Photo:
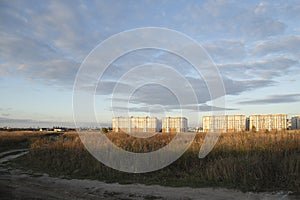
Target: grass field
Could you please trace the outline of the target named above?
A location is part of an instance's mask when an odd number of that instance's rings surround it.
[[[30,146],[30,153],[15,160],[13,165],[40,172],[45,172],[55,176],[63,176],[67,178],[84,178],[95,179],[108,182],[156,184],[162,185],[175,186],[208,187],[218,187],[235,188],[244,191],[292,191],[296,193],[300,193],[300,132],[283,131],[285,132],[253,133],[232,133],[222,134],[212,152],[203,159],[198,159],[198,152],[205,136],[205,133],[198,133],[189,149],[185,152],[183,156],[169,166],[160,170],[154,172],[141,174],[133,174],[121,172],[107,167],[99,162],[86,151],[80,139],[76,133],[69,133],[54,138],[45,137],[33,140]],[[169,143],[175,135],[173,134],[160,133],[152,138],[144,139],[137,139],[124,134],[114,133],[108,133],[107,136],[118,146],[129,151],[138,152],[146,152],[155,150]]]
[[[33,140],[40,138],[41,135],[37,132],[25,131],[12,131],[14,132],[6,131],[0,131],[0,152],[3,152],[7,150],[14,149],[29,148],[31,143],[33,142]]]

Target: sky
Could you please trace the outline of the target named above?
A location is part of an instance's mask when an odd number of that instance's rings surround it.
[[[234,1],[228,0],[192,1],[118,1],[114,0],[106,1],[10,1],[0,0],[0,126],[13,126],[38,127],[57,125],[73,127],[73,89],[77,74],[90,52],[102,42],[116,34],[132,29],[147,27],[157,27],[175,30],[188,36],[201,45],[220,73],[225,90],[225,107],[214,107],[212,103],[213,99],[205,81],[195,70],[191,64],[177,55],[158,49],[142,49],[133,51],[114,60],[100,79],[95,91],[89,83],[80,89],[87,93],[94,91],[95,116],[100,123],[109,125],[112,116],[131,115],[143,116],[147,115],[160,117],[181,115],[182,110],[192,127],[200,121],[196,116],[211,115],[211,109],[225,110],[226,114],[284,113],[291,117],[300,113],[300,2],[296,0],[260,1]],[[177,96],[170,89],[159,84],[148,84],[163,79],[177,88],[181,96],[185,96],[183,104],[179,103]],[[192,87],[197,99],[197,103],[192,103],[185,89],[188,84]],[[89,118],[82,114],[80,121],[86,125],[90,124]],[[122,75],[137,66],[128,79]],[[177,70],[177,74],[165,66],[170,66]],[[133,39],[119,45],[134,43]],[[178,72],[185,80],[179,81]]]

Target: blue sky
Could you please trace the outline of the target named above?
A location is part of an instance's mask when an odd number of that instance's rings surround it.
[[[0,107],[0,126],[33,126],[72,125],[73,120],[72,101],[73,86],[77,72],[84,59],[94,47],[112,35],[130,29],[145,27],[163,27],[182,32],[200,43],[211,57],[221,73],[226,91],[226,113],[231,114],[240,113],[248,115],[255,113],[285,113],[291,116],[300,114],[300,2],[284,0],[280,1],[225,1],[221,0],[209,1],[70,1],[4,1],[0,1],[0,86],[1,90]],[[112,114],[109,105],[112,90],[116,84],[118,74],[135,65],[150,62],[148,61],[176,65],[198,91],[200,115],[208,115],[210,110],[210,99],[202,81],[194,77],[189,65],[175,56],[158,50],[141,50],[127,55],[115,61],[105,75],[103,83],[96,96],[96,112],[100,121],[105,123],[110,122]],[[167,89],[153,85],[137,89],[130,101],[130,114],[162,116],[166,114],[177,115],[178,111],[176,99]],[[117,96],[115,107],[119,114],[128,109],[121,92]],[[196,124],[193,114],[197,111],[186,106],[190,125]],[[135,82],[123,82],[123,91],[127,91]],[[143,79],[144,74],[136,74]]]

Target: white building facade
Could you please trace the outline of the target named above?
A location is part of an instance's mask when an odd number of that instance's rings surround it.
[[[206,132],[228,132],[241,131],[245,131],[246,127],[246,117],[247,116],[238,114],[239,115],[231,115],[211,116],[203,116],[202,121],[203,127],[203,131]]]
[[[158,132],[159,130],[159,126],[158,119],[155,117],[151,117],[147,116],[143,117],[136,117],[132,116],[130,117],[113,117],[112,122],[112,127],[114,132],[124,132],[129,133],[148,132]]]
[[[285,114],[257,114],[255,115],[250,115],[249,126],[250,130],[257,130],[255,131],[267,130],[271,131],[272,130],[286,130],[287,128],[287,115]]]
[[[183,117],[166,117],[162,118],[162,132],[187,132],[188,128],[188,123],[187,118]]]

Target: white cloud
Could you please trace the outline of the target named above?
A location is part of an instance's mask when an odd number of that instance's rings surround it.
[[[195,102],[190,94],[191,94],[183,84],[178,84],[178,80],[169,77],[172,85],[176,84],[178,89],[176,94],[167,88],[156,84],[152,84],[146,85],[140,88],[136,88],[135,92],[127,99],[127,95],[123,96],[131,89],[128,88],[134,88],[135,83],[133,82],[125,84],[121,83],[122,90],[118,90],[118,92],[113,94],[113,88],[117,83],[110,82],[111,86],[103,88],[105,92],[103,90],[102,94],[109,95],[114,94],[108,100],[112,101],[114,106],[127,108],[128,103],[139,107],[142,105],[142,107],[160,105],[165,107],[171,109],[179,108],[180,103],[178,97],[185,98],[184,102],[181,106],[186,109],[191,109],[195,110],[199,106],[195,106]],[[226,78],[223,80],[225,87],[226,91],[226,95],[238,95],[244,92],[254,90],[260,88],[267,87],[276,83],[270,80],[247,80],[237,81]],[[197,103],[199,104],[200,108],[206,110],[204,104],[212,100],[209,92],[204,81],[203,80],[187,77],[187,79],[190,83],[197,97]]]
[[[271,5],[267,2],[260,2],[256,7],[254,11],[255,14],[265,14],[267,13],[269,9],[269,5]]]
[[[246,56],[245,42],[238,40],[215,40],[217,41],[212,41],[204,43],[203,46],[206,49],[208,53],[216,63],[222,63],[230,61],[237,61],[243,60]]]
[[[257,44],[250,53],[254,56],[263,56],[276,53],[285,53],[291,55],[297,55],[299,59],[300,57],[300,36],[287,36],[289,37],[285,37],[278,39],[267,40],[259,42]]]
[[[183,24],[181,28],[187,32],[197,33],[197,37],[206,39],[207,35],[211,38],[219,38],[221,34],[223,38],[235,38],[246,39],[250,41],[254,41],[258,39],[262,39],[283,34],[287,27],[284,21],[274,17],[272,12],[275,7],[270,7],[270,14],[263,15],[256,12],[258,4],[254,2],[228,1],[224,2],[214,1],[208,1],[203,4],[187,4],[183,10],[179,12],[175,18],[178,22]]]
[[[269,80],[290,74],[295,73],[294,68],[295,66],[299,65],[299,61],[297,60],[287,58],[283,57],[276,57],[278,58],[257,61],[243,62],[219,65],[218,66],[222,74],[226,76],[230,77],[234,79],[262,79]]]
[[[259,99],[250,100],[240,101],[239,104],[254,104],[252,105],[261,104],[271,104],[286,103],[299,102],[300,100],[300,94],[278,94],[276,95],[270,95],[265,98]]]
[[[300,46],[299,31],[296,35],[299,24],[299,7],[296,1],[283,1],[279,3],[275,3],[268,1],[258,2],[217,0],[217,1],[172,2],[166,1],[162,2],[142,1],[101,1],[93,2],[71,1],[51,1],[46,3],[31,1],[0,1],[0,8],[0,76],[15,75],[22,76],[35,80],[39,84],[56,84],[71,87],[80,64],[87,54],[99,43],[113,34],[129,29],[146,26],[158,26],[170,28],[186,33],[194,39],[203,43],[208,52],[217,63],[222,74],[227,94],[232,95],[240,95],[244,92],[277,84],[281,76],[290,75],[292,79],[299,69]],[[191,67],[191,65],[179,57],[165,52],[153,51],[148,50],[126,55],[126,57],[116,60],[106,72],[97,94],[110,95],[119,78],[132,67],[141,64],[155,62],[172,66],[194,86],[198,102],[197,106],[205,110],[210,108],[204,104],[211,99],[205,83]],[[150,87],[136,92],[131,103],[140,107],[135,109],[146,110],[147,106],[160,104],[164,105],[170,110],[175,108],[178,102],[170,98],[170,94],[156,87]],[[122,95],[139,83],[149,81],[146,75],[159,76],[148,69],[143,73],[133,74],[131,81],[120,83],[121,92],[117,98],[122,100]],[[180,95],[184,96],[185,85],[179,83],[173,75],[163,77],[172,85],[179,86]],[[195,105],[187,101],[186,108],[194,107]],[[86,85],[86,89],[90,89],[91,85]],[[90,78],[88,74],[83,78]]]

